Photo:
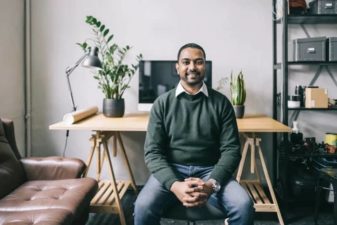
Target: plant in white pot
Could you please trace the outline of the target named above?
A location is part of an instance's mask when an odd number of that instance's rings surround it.
[[[102,64],[102,68],[99,70],[94,72],[94,77],[98,82],[98,88],[102,90],[104,96],[103,105],[103,114],[108,117],[122,117],[124,114],[125,103],[124,102],[123,95],[126,89],[130,87],[129,84],[132,78],[139,66],[139,62],[142,58],[142,54],[136,55],[136,64],[126,64],[124,61],[127,54],[131,48],[129,46],[121,47],[117,44],[113,42],[113,34],[111,34],[109,29],[99,20],[92,16],[87,16],[85,21],[92,29],[94,36],[86,41],[78,44],[85,52],[89,51],[91,47],[88,43],[90,40],[94,46],[98,48],[99,52],[98,54]]]
[[[238,75],[233,75],[233,73],[231,73],[230,82],[230,87],[231,101],[237,118],[242,118],[244,115],[245,108],[244,104],[246,99],[246,92],[243,74],[241,70]]]

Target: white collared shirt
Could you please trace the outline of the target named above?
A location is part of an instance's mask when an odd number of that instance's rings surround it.
[[[184,89],[184,88],[181,83],[182,82],[179,82],[176,89],[175,95],[176,97],[180,95],[180,94],[184,92],[190,95],[193,95],[189,93]],[[197,93],[193,94],[194,95],[195,95],[201,92],[207,97],[208,97],[208,90],[206,85],[203,81],[203,84],[201,88],[199,89]]]

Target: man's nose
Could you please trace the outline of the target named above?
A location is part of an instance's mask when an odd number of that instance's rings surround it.
[[[194,61],[190,62],[189,66],[189,70],[193,70],[191,71],[195,70],[196,66],[194,62],[192,62]]]

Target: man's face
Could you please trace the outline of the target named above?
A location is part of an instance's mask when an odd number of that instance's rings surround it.
[[[196,48],[186,48],[181,51],[181,53],[178,61],[176,64],[176,69],[183,84],[193,87],[202,85],[205,74],[205,59],[202,51]]]

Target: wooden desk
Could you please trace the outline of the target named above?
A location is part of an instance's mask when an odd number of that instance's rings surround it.
[[[121,224],[125,225],[124,213],[120,201],[127,188],[131,185],[136,192],[136,188],[134,179],[121,137],[119,132],[126,131],[146,131],[149,118],[147,113],[143,114],[130,114],[120,118],[106,118],[101,113],[72,125],[68,125],[62,122],[56,123],[50,126],[49,129],[54,130],[91,130],[95,132],[90,139],[92,145],[87,164],[89,170],[94,153],[97,152],[97,179],[100,180],[101,170],[106,157],[108,160],[111,177],[111,181],[100,181],[99,185],[100,189],[98,193],[92,201],[91,210],[95,212],[116,212],[120,215]],[[237,120],[239,131],[245,138],[245,143],[243,148],[242,157],[238,170],[237,179],[246,189],[249,193],[254,201],[254,206],[257,212],[276,212],[281,225],[284,224],[268,173],[260,144],[261,139],[256,136],[256,133],[269,132],[291,132],[290,128],[277,121],[265,116],[250,116]],[[117,183],[114,174],[107,142],[111,138],[113,138],[113,156],[117,155],[117,143],[120,145],[130,177],[130,181],[121,181]],[[240,180],[249,148],[251,152],[251,173],[257,174],[257,180]],[[260,179],[258,175],[255,161],[256,157],[260,158],[264,176],[267,182],[268,188],[272,199],[270,201],[262,188]],[[100,149],[103,144],[103,150]],[[258,152],[258,156],[254,155]]]
[[[291,128],[269,117],[263,116],[252,116],[241,119],[237,119],[238,127],[241,134],[245,137],[245,141],[242,153],[242,157],[238,168],[238,172],[236,178],[239,183],[245,188],[250,195],[254,202],[254,207],[257,212],[276,212],[280,225],[284,225],[284,223],[280,210],[272,185],[263,154],[260,143],[262,139],[257,137],[256,133],[291,132]],[[256,179],[254,180],[241,180],[242,173],[244,168],[247,156],[249,149],[251,153],[250,160],[250,173],[255,175]],[[263,174],[267,183],[268,190],[270,194],[271,199],[268,198],[261,184],[261,178],[260,180],[258,169],[255,162],[256,158],[260,158]]]
[[[148,120],[148,114],[134,114],[126,115],[121,118],[108,118],[100,114],[94,116],[81,121],[75,124],[70,125],[60,122],[50,125],[48,129],[55,130],[91,130],[95,133],[90,137],[91,147],[90,153],[87,162],[88,167],[84,175],[86,176],[92,162],[93,157],[96,153],[97,164],[96,173],[96,178],[99,182],[99,190],[91,202],[90,209],[91,212],[110,212],[119,214],[120,220],[122,225],[126,225],[126,222],[123,209],[121,203],[121,199],[130,185],[136,193],[137,191],[135,181],[120,133],[123,131],[146,131]],[[116,157],[118,144],[122,154],[129,174],[130,180],[122,181],[117,181],[114,172],[109,149],[108,148],[108,141],[112,138],[113,143],[112,155]],[[101,180],[101,173],[105,159],[107,158],[111,180]]]

